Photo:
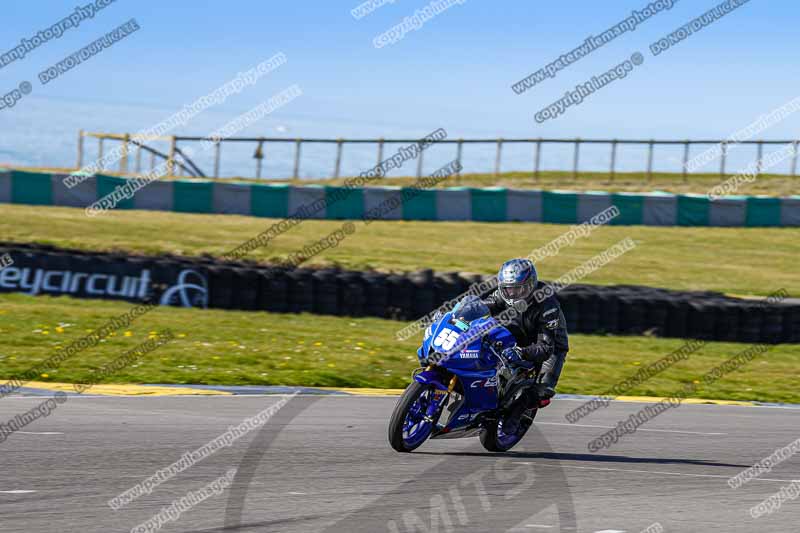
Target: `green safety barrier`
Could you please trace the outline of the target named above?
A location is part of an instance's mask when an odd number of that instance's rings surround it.
[[[51,175],[22,171],[13,170],[10,174],[11,182],[11,202],[16,203],[38,205],[53,205],[52,184]]]
[[[656,193],[649,194],[559,191],[532,192],[532,198],[541,198],[541,210],[531,204],[532,222],[576,224],[613,205],[619,210],[619,215],[610,221],[611,225],[639,225],[656,220],[662,225],[695,226],[717,225],[759,227],[800,226],[800,202],[797,197],[783,198],[731,196],[715,204],[704,195]],[[313,199],[320,208],[317,215],[327,219],[362,219],[366,211],[365,188],[337,186],[298,186],[283,184],[261,184],[239,183],[224,184],[224,189],[214,189],[222,183],[198,180],[170,180],[146,185],[130,198],[123,198],[116,203],[116,209],[158,209],[189,213],[235,213],[261,217],[284,218],[290,215],[290,203],[294,202],[293,211]],[[395,215],[403,220],[470,220],[484,222],[504,222],[510,220],[509,201],[511,190],[504,188],[453,188],[431,189],[404,187],[396,190],[402,201],[401,211]],[[75,193],[65,192],[62,175],[13,170],[0,173],[0,202],[35,205],[75,205]],[[106,196],[128,183],[126,178],[98,174],[87,179],[95,181],[96,200]],[[519,199],[512,199],[514,212],[519,213]],[[71,204],[63,202],[71,194]],[[241,194],[234,187],[242,187]]]

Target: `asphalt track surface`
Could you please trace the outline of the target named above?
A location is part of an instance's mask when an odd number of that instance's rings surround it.
[[[783,503],[778,511],[753,520],[747,510],[800,477],[800,457],[795,456],[775,467],[772,472],[733,490],[726,479],[800,437],[799,409],[688,404],[664,413],[608,449],[590,454],[587,443],[644,405],[616,402],[573,425],[566,422],[563,415],[578,405],[575,400],[560,400],[539,413],[535,430],[510,454],[490,454],[474,439],[429,441],[413,454],[398,454],[389,448],[385,431],[396,398],[300,395],[293,398],[265,424],[115,512],[107,505],[108,500],[279,400],[280,396],[176,397],[71,397],[46,418],[39,419],[1,443],[0,532],[128,532],[176,499],[217,479],[231,468],[238,468],[232,487],[191,508],[159,530],[166,532],[394,532],[417,531],[640,532],[657,522],[667,532],[797,532],[800,521],[800,499]],[[0,418],[3,422],[43,401],[41,397],[10,397],[0,400]]]

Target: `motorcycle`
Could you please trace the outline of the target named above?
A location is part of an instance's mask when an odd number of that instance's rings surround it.
[[[535,402],[535,407],[528,408],[523,397],[526,388],[535,382],[535,369],[512,364],[502,353],[517,343],[512,333],[491,316],[488,308],[477,296],[466,296],[448,313],[436,316],[425,332],[422,344],[417,352],[421,367],[414,370],[412,382],[404,391],[395,407],[389,423],[388,436],[392,448],[399,452],[411,452],[430,439],[478,437],[485,449],[494,452],[508,451],[522,439],[530,427],[541,403]]]

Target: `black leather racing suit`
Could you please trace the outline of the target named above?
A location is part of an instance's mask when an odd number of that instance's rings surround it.
[[[569,347],[566,321],[557,298],[553,295],[545,298],[540,304],[533,298],[525,311],[518,315],[511,322],[504,324],[515,337],[525,359],[536,363],[540,370],[538,381],[553,392],[559,379]],[[507,306],[496,290],[484,301],[493,316],[507,309]],[[545,284],[539,281],[534,291],[544,288]],[[553,396],[551,391],[547,396]]]

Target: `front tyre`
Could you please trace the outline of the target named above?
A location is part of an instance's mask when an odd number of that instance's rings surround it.
[[[496,452],[506,452],[520,442],[530,427],[538,409],[529,409],[520,414],[520,419],[514,425],[513,421],[509,422],[507,413],[501,415],[497,422],[488,424],[485,430],[480,436],[481,443],[487,451]],[[514,431],[505,432],[504,427],[514,427]]]
[[[388,439],[393,449],[399,452],[411,452],[425,442],[432,432],[434,422],[431,418],[431,414],[434,400],[434,389],[418,382],[414,381],[404,391],[395,407],[390,420],[388,430]]]

